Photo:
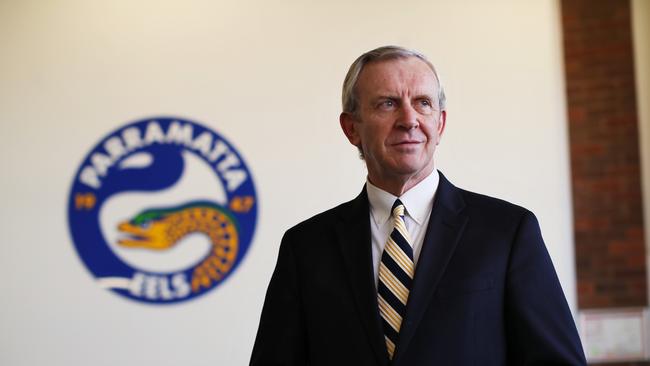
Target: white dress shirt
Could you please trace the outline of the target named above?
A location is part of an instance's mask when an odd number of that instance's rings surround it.
[[[393,195],[377,187],[367,180],[366,187],[369,203],[369,207],[372,248],[372,256],[375,282],[377,286],[379,264],[388,238],[393,228],[393,221],[391,217],[391,210],[395,200],[399,198],[405,207],[405,213],[404,218],[407,229],[412,241],[414,260],[416,267],[433,205],[434,198],[439,182],[439,173],[435,168],[430,175],[399,197]]]

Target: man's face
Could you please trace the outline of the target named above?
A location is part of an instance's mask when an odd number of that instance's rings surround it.
[[[433,154],[444,130],[446,114],[439,110],[435,75],[427,64],[418,58],[411,57],[368,63],[359,76],[356,86],[357,103],[357,115],[341,114],[341,125],[350,142],[363,152],[371,182],[380,187],[388,182],[411,182],[407,189],[423,179],[431,173],[434,167]]]

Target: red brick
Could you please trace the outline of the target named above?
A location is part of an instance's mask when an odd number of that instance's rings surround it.
[[[565,68],[572,178],[578,297],[579,308],[642,306],[647,304],[646,262],[641,197],[637,117],[629,0],[561,0],[564,41]]]

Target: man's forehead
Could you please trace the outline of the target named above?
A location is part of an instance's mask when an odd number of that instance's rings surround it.
[[[435,94],[437,86],[435,75],[427,63],[416,57],[403,57],[393,59],[374,61],[366,64],[359,76],[357,88],[359,92],[373,95],[406,91],[413,93],[424,94]]]

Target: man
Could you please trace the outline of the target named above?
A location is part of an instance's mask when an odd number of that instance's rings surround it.
[[[434,168],[434,151],[445,129],[446,116],[444,92],[434,68],[421,54],[398,47],[381,47],[360,56],[350,67],[343,86],[343,110],[339,122],[349,141],[358,148],[368,170],[366,186],[358,197],[301,223],[287,231],[283,238],[276,267],[269,286],[250,365],[325,365],[329,366],[396,365],[412,366],[423,365],[586,365],[574,323],[533,214],[525,209],[500,200],[465,191],[454,186]]]

